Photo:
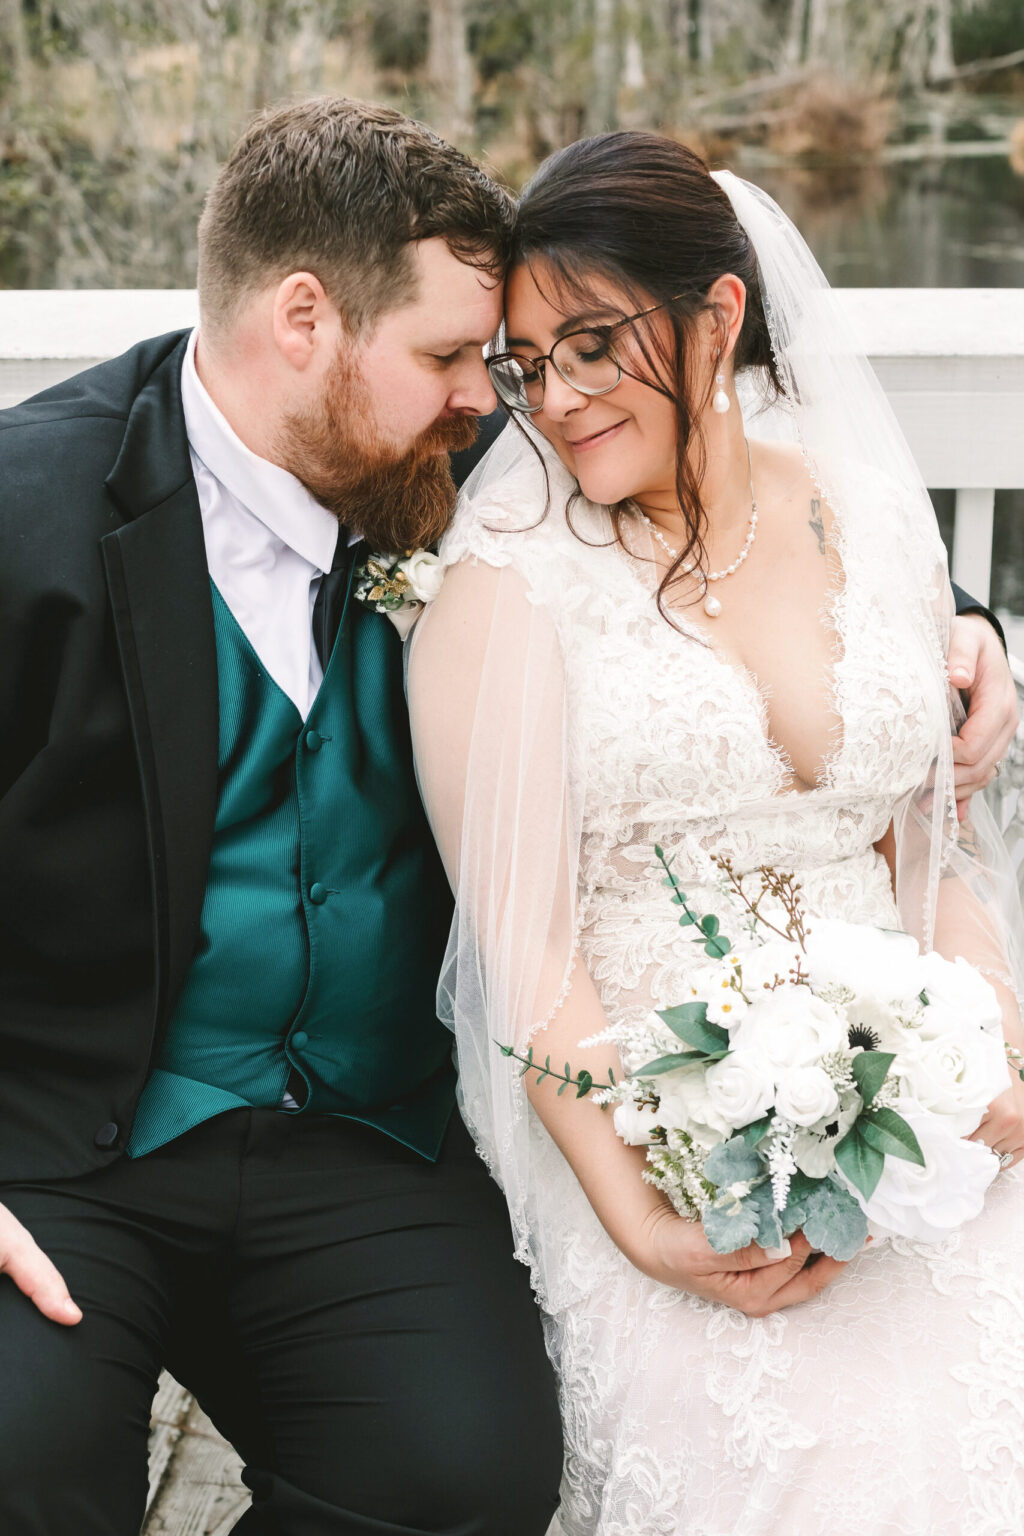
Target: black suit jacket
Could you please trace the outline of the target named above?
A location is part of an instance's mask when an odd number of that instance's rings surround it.
[[[152,339],[0,415],[0,1180],[81,1174],[120,1155],[157,1045],[185,979],[197,940],[216,809],[218,716],[215,639],[202,525],[182,414],[180,380],[186,333]],[[486,423],[481,442],[454,466],[462,476],[504,422],[498,414]]]

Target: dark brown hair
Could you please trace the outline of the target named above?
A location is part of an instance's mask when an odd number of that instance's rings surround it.
[[[644,131],[606,133],[579,141],[547,158],[523,191],[517,212],[512,262],[529,266],[549,300],[568,315],[595,307],[594,277],[608,278],[628,296],[634,313],[657,303],[671,322],[670,341],[662,346],[655,327],[643,322],[633,328],[643,365],[642,379],[675,403],[677,422],[676,490],[686,529],[685,545],[659,588],[659,605],[685,562],[704,556],[702,537],[706,522],[699,489],[705,466],[704,446],[697,424],[714,385],[709,377],[699,389],[688,362],[700,315],[715,312],[706,294],[724,273],[736,274],[747,286],[746,312],[734,356],[735,371],[758,370],[768,400],[783,393],[762,304],[756,255],[728,199],[697,154],[675,141]],[[617,538],[621,536],[623,506],[611,508]],[[544,273],[534,270],[539,260],[546,264]]]
[[[385,311],[413,296],[414,282],[409,246],[412,241],[441,236],[456,256],[501,280],[509,259],[514,200],[467,157],[424,126],[394,110],[341,97],[324,97],[262,111],[249,125],[219,173],[207,197],[199,228],[198,286],[204,327],[222,330],[251,294],[297,270],[313,271],[353,331],[365,330]]]

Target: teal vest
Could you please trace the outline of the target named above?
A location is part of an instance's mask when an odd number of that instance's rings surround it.
[[[293,1066],[304,1078],[309,1092],[299,1113],[330,1113],[373,1125],[428,1158],[435,1159],[454,1103],[451,1033],[435,1018],[435,994],[451,913],[451,896],[416,789],[403,684],[401,642],[391,623],[350,595],[321,688],[306,721],[268,674],[215,586],[213,592],[219,688],[219,792],[211,859],[197,952],[138,1106],[127,1153],[140,1157],[212,1116],[235,1107],[279,1107]]]

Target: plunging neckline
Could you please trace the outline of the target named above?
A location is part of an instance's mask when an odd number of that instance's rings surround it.
[[[804,789],[793,786],[781,789],[772,797],[779,800],[821,794],[834,790],[837,770],[847,745],[846,721],[841,706],[841,682],[838,670],[847,659],[849,644],[843,620],[844,601],[849,591],[849,574],[838,513],[833,508],[833,529],[835,550],[842,574],[841,584],[829,588],[822,611],[831,620],[834,654],[828,667],[827,694],[832,711],[839,723],[839,742],[823,756],[816,781]],[[670,628],[683,637],[692,639],[708,652],[714,663],[736,682],[753,706],[761,738],[783,781],[794,780],[798,784],[808,784],[797,774],[788,750],[775,738],[770,728],[770,689],[747,664],[726,654],[700,626],[685,618],[680,608],[665,604],[671,620]],[[655,605],[657,588],[648,585],[637,567],[648,564],[623,541],[616,540],[612,547],[621,549],[625,556],[630,580],[645,600],[645,606]]]

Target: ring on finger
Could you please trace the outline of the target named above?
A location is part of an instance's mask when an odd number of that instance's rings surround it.
[[[999,1156],[1000,1171],[1008,1168],[1014,1161],[1015,1157],[1015,1153],[1011,1151],[1005,1151],[997,1155]]]

